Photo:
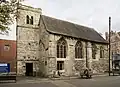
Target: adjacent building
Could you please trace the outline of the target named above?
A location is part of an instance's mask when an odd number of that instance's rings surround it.
[[[94,73],[102,73],[106,71],[108,71],[108,42],[97,32],[93,29],[85,26],[83,26],[65,21],[50,17],[43,15],[42,14],[42,10],[39,8],[35,8],[28,6],[23,5],[19,5],[18,11],[20,15],[17,21],[17,74],[20,75],[24,75],[31,76],[36,75],[47,76],[53,74],[54,71],[58,71],[58,70],[65,76],[70,76],[74,75],[83,68],[88,67],[88,68],[92,68]]]
[[[117,31],[113,32],[115,31],[111,31],[110,38],[111,52],[111,54],[120,54],[120,32],[115,32]],[[106,32],[105,36],[106,34],[106,39],[108,42],[109,38],[109,34]]]
[[[10,64],[10,72],[16,72],[16,41],[14,40],[8,40],[0,39],[0,64]]]

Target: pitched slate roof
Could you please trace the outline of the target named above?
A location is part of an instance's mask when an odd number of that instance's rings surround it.
[[[107,43],[107,41],[98,33],[94,30],[94,29],[83,26],[76,24],[61,20],[50,17],[44,15],[40,16],[42,17],[42,21],[43,20],[46,27],[47,31],[51,33],[58,34],[62,35],[69,36],[76,38],[78,38],[91,41],[103,43]]]

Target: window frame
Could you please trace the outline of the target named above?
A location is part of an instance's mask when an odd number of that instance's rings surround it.
[[[57,61],[57,70],[64,70],[64,61]]]
[[[96,59],[96,57],[97,47],[95,43],[92,43],[92,59]]]
[[[10,45],[9,44],[5,44],[4,47],[4,51],[10,51]]]
[[[100,58],[104,58],[104,50],[102,46],[100,46]]]
[[[64,38],[62,38],[58,40],[57,43],[57,58],[66,58],[67,54],[67,43]]]
[[[33,24],[33,16],[31,16],[30,23],[32,26]]]
[[[83,57],[83,45],[81,41],[77,41],[77,42],[75,46],[75,58],[78,59],[82,59]]]
[[[30,20],[29,22],[30,19],[28,15],[26,17],[26,24],[30,24]]]

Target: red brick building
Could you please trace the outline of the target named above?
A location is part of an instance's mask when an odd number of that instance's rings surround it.
[[[10,65],[10,72],[16,72],[16,41],[14,40],[4,40],[0,39],[0,63],[9,63]]]

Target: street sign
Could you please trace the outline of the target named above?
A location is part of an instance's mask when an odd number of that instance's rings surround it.
[[[10,64],[8,63],[0,63],[0,73],[5,73],[10,72]]]

